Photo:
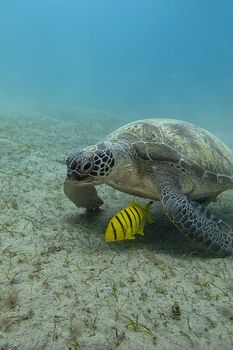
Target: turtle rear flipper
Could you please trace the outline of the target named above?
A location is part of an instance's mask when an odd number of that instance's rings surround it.
[[[165,174],[162,177],[160,173],[160,176],[156,176],[156,184],[159,184],[159,191],[161,200],[166,214],[172,223],[187,236],[192,239],[197,241],[201,241],[210,248],[226,256],[229,255],[233,255],[233,232],[231,228],[220,219],[217,218],[209,212],[206,208],[202,207],[200,203],[194,201],[187,195],[182,192],[182,185],[179,181],[179,177],[176,177],[176,181],[172,181],[172,179]]]
[[[82,207],[87,209],[88,210],[95,210],[99,208],[103,203],[102,199],[98,196],[96,189],[94,186],[78,186],[68,180],[67,179],[64,183],[64,192],[69,199],[78,207]]]

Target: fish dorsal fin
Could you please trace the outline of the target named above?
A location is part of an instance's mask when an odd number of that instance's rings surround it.
[[[137,207],[138,207],[143,210],[144,213],[145,209],[145,208],[136,202],[134,201],[133,201],[129,204],[129,208],[130,206],[134,207],[132,206]]]
[[[150,224],[154,223],[154,219],[151,213],[151,208],[153,204],[153,201],[151,201],[145,206],[147,207],[144,207],[136,202],[134,201],[133,201],[129,204],[129,208],[130,206],[135,207],[139,207],[143,212],[147,220]]]

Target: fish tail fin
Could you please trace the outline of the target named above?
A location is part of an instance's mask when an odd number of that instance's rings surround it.
[[[145,210],[145,214],[147,221],[151,224],[155,222],[153,217],[151,213],[151,208],[153,204],[153,201],[151,201],[146,205]]]
[[[140,235],[144,236],[144,225],[140,225],[138,229],[138,232],[136,232]]]

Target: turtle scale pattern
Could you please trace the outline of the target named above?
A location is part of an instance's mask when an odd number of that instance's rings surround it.
[[[231,150],[215,136],[205,130],[183,121],[168,119],[150,119],[134,122],[120,128],[111,134],[105,139],[114,142],[119,142],[119,140],[123,140],[134,147],[139,158],[138,160],[140,163],[140,158],[146,160],[160,160],[175,161],[189,169],[195,169],[202,179],[207,178],[215,182],[232,185],[233,181],[233,154]]]
[[[211,201],[220,193],[233,187],[233,152],[217,138],[209,132],[191,124],[177,120],[169,119],[156,118],[137,121],[124,126],[113,132],[98,144],[89,146],[75,153],[68,158],[67,165],[67,179],[64,185],[64,190],[69,199],[77,206],[89,209],[97,209],[103,202],[99,197],[95,187],[100,184],[105,183],[123,192],[155,200],[161,200],[165,213],[173,224],[187,236],[195,240],[201,241],[221,254],[228,255],[233,255],[233,233],[232,228],[213,215],[205,208],[201,206],[200,201]]]

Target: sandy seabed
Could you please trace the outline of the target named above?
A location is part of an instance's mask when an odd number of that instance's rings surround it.
[[[107,222],[116,212],[129,204],[133,197],[120,193],[107,186],[99,186],[99,193],[105,202],[100,211],[93,214],[77,208],[63,195],[63,184],[66,174],[65,158],[73,150],[85,145],[95,143],[103,136],[122,124],[108,117],[100,119],[78,117],[54,118],[37,115],[29,117],[12,114],[0,116],[0,305],[0,350],[33,350],[52,349],[60,350],[160,349],[166,350],[191,349],[233,349],[233,258],[219,258],[188,239],[176,230],[162,212],[160,202],[152,207],[156,223],[145,227],[145,237],[138,237],[134,241],[108,244],[104,240],[104,233]],[[217,202],[209,205],[210,210],[233,226],[233,191],[227,191],[218,197]],[[136,199],[139,203],[146,204],[142,199]]]

